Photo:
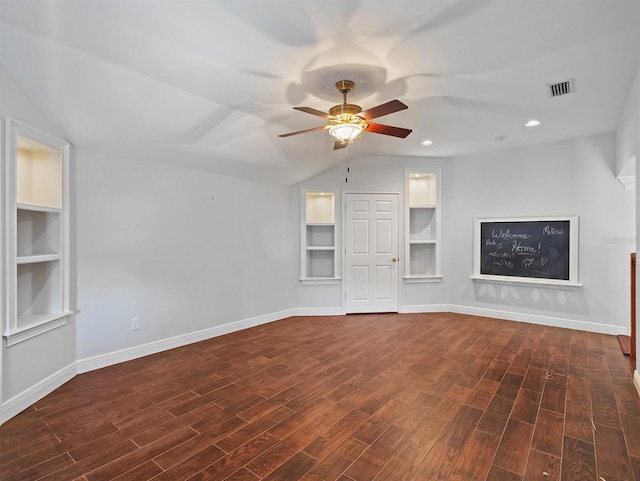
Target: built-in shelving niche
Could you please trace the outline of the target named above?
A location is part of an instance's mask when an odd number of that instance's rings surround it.
[[[301,239],[301,281],[309,283],[327,281],[334,281],[339,279],[338,271],[337,228],[337,193],[333,191],[303,191],[303,213]]]
[[[8,208],[5,221],[5,239],[7,267],[7,282],[5,288],[7,307],[4,311],[4,335],[9,346],[65,324],[69,313],[68,272],[68,180],[69,144],[11,119],[5,119],[5,136],[6,142],[4,179],[6,204]]]
[[[424,282],[439,281],[441,277],[441,250],[440,169],[425,169],[423,170],[406,170],[405,175],[405,253],[404,276],[405,282]]]

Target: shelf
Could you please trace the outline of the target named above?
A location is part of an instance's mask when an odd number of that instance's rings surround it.
[[[307,250],[306,255],[306,278],[312,279],[315,278],[335,278],[335,253],[334,248],[330,250]]]
[[[334,248],[335,242],[335,228],[333,224],[315,224],[311,225],[307,224],[306,233],[306,241],[307,247],[325,247]]]
[[[25,210],[38,212],[55,213],[59,213],[63,210],[59,207],[56,207],[44,205],[36,204],[25,203],[21,202],[16,204],[16,208],[20,210]]]
[[[305,200],[306,224],[335,224],[335,192],[305,192]]]
[[[341,277],[319,277],[311,278],[307,277],[305,278],[300,278],[299,280],[302,285],[336,285],[341,283]]]
[[[16,315],[18,319],[34,315],[54,315],[65,310],[62,304],[62,284],[60,262],[44,262],[22,263],[17,265],[16,280],[17,289],[16,304]],[[23,327],[18,323],[17,328]]]
[[[16,258],[16,262],[18,265],[27,264],[47,262],[58,261],[62,258],[60,254],[42,254],[44,255],[21,256]]]
[[[37,205],[55,208],[62,208],[62,165],[63,161],[60,149],[49,146],[20,134],[16,138],[16,182],[17,192],[16,201],[21,204]]]
[[[16,255],[19,257],[28,257],[32,256],[56,254],[60,253],[61,239],[61,215],[57,212],[23,209],[19,209],[16,214]]]
[[[436,244],[437,241],[433,240],[410,240],[410,244]]]
[[[433,172],[412,172],[408,174],[407,184],[408,190],[408,204],[410,207],[419,206],[437,206],[437,174]]]
[[[432,283],[441,282],[443,277],[442,275],[409,275],[404,277],[405,283]]]
[[[436,225],[436,210],[431,208],[411,208],[409,214],[409,238],[411,242],[418,241],[435,241],[436,231],[435,223]]]
[[[409,208],[412,209],[435,209],[438,207],[435,205],[409,205]]]
[[[435,243],[430,244],[426,244],[413,244],[410,246],[409,259],[409,276],[420,275],[425,276],[436,275],[435,268],[435,263],[436,247]]]
[[[27,315],[18,317],[17,323],[20,328],[10,331],[4,333],[7,346],[11,346],[29,339],[67,324],[67,317],[74,313],[69,311],[52,314]]]
[[[307,245],[306,250],[311,251],[331,251],[335,250],[335,247],[333,246],[308,246]]]

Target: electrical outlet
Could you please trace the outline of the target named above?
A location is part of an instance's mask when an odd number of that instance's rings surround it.
[[[285,299],[289,299],[290,297],[290,293],[288,289],[285,289],[284,293],[284,297]]]
[[[131,330],[139,330],[140,326],[140,318],[138,317],[133,317],[135,318],[131,318]]]

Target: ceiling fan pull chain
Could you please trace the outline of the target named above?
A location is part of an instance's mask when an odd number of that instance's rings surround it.
[[[346,168],[346,172],[345,183],[348,183],[348,175],[350,171],[349,166],[349,159],[348,152],[350,143],[349,141],[346,145],[345,150]]]

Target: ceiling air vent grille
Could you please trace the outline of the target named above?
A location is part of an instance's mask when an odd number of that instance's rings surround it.
[[[550,98],[551,97],[557,97],[569,94],[574,92],[574,82],[573,78],[568,80],[547,85]]]

